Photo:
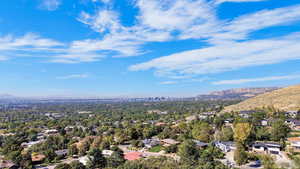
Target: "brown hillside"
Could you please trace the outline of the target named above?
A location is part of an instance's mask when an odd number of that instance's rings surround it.
[[[282,88],[274,91],[259,95],[255,97],[246,100],[238,104],[225,107],[225,112],[233,111],[252,110],[256,108],[260,108],[273,106],[274,108],[287,111],[288,110],[299,110],[300,108],[300,85],[294,85],[296,86],[291,86],[286,88]]]

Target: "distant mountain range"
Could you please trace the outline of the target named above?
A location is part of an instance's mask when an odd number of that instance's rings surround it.
[[[252,110],[256,108],[271,107],[273,107],[279,110],[288,111],[295,111],[300,109],[300,85],[294,85],[296,86],[292,86],[275,90],[271,92],[268,92],[246,100],[242,102],[235,105],[229,106],[225,108],[225,111],[229,112],[230,111],[235,111]]]
[[[129,98],[114,98],[86,97],[61,97],[63,96],[57,97],[20,97],[7,94],[0,94],[0,101],[4,101],[8,102],[13,101],[31,101],[35,102],[39,101],[46,102],[66,102],[64,101],[71,102],[144,102],[149,102],[172,101],[181,101],[204,100],[244,100],[258,95],[264,93],[272,91],[277,89],[279,88],[273,87],[266,87],[264,88],[244,88],[234,89],[219,91],[215,91],[207,94],[199,95],[195,97],[151,97]]]
[[[13,99],[18,97],[12,96],[14,95],[4,94],[0,94],[0,99]]]
[[[242,100],[257,96],[257,95],[272,91],[273,91],[279,88],[276,87],[264,87],[260,88],[244,88],[232,89],[220,91],[215,91],[208,94],[199,95],[196,97],[200,100]]]

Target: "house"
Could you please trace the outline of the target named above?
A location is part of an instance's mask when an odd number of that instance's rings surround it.
[[[17,169],[18,168],[12,161],[6,160],[5,160],[1,158],[0,161],[0,169]]]
[[[281,149],[281,145],[277,143],[271,142],[254,142],[256,143],[252,144],[252,151],[259,153],[263,153],[276,155],[280,155],[281,153],[280,154]]]
[[[68,149],[62,149],[64,150],[59,150],[55,151],[55,154],[58,156],[66,156],[68,153]]]
[[[0,136],[6,137],[10,136],[14,136],[16,134],[12,133],[0,133]]]
[[[300,152],[300,137],[291,137],[287,139],[288,143],[289,143],[288,148],[289,149],[293,151],[294,152]]]
[[[192,120],[197,120],[199,118],[195,115],[191,115],[193,116],[189,116],[184,119],[188,122],[194,121]]]
[[[216,111],[213,111],[209,112],[205,112],[201,113],[202,115],[209,116],[214,116],[216,113]]]
[[[298,113],[298,111],[289,111],[285,112],[285,115],[292,118],[296,118],[296,117]]]
[[[115,151],[109,150],[103,150],[102,153],[105,157],[110,157],[113,153]]]
[[[163,111],[157,114],[163,115],[167,115],[168,113],[168,111]]]
[[[57,134],[58,132],[58,130],[54,129],[47,129],[49,130],[45,130],[44,133],[48,135]]]
[[[32,162],[35,164],[39,164],[43,162],[46,157],[45,155],[41,154],[37,154],[33,153],[31,156]]]
[[[168,111],[152,110],[148,110],[147,113],[152,114],[156,113],[157,114],[164,115],[168,114]]]
[[[221,141],[217,141],[213,144],[220,149],[222,151],[226,153],[227,152],[229,152],[236,149],[235,143],[230,141],[226,142]]]
[[[157,126],[165,126],[167,124],[163,122],[158,122],[154,125]]]
[[[159,139],[152,138],[154,139],[146,139],[142,141],[146,148],[150,148],[159,144],[160,143]]]
[[[197,117],[201,120],[204,120],[208,118],[208,116],[204,115],[200,115]]]
[[[197,140],[193,140],[196,144],[196,146],[200,148],[204,148],[208,146],[208,143],[205,143]]]
[[[52,113],[51,116],[57,119],[60,118],[61,118],[65,115],[58,113]]]
[[[86,166],[88,163],[90,159],[90,157],[86,155],[86,156],[79,157],[78,161],[84,165]]]
[[[252,114],[256,112],[256,111],[251,110],[247,110],[245,111],[241,111],[239,112],[239,116],[244,117],[242,118],[247,118],[251,117]]]
[[[25,148],[29,148],[33,146],[34,145],[44,142],[46,140],[39,140],[37,141],[25,142],[20,145]]]
[[[46,136],[44,136],[44,133],[38,133],[37,136],[37,140],[41,140],[45,139]]]
[[[161,144],[162,142],[163,146],[167,147],[167,146],[179,144],[180,142],[177,141],[173,139],[163,139],[162,141],[161,139]]]
[[[225,126],[230,127],[232,126],[234,119],[233,118],[229,118],[225,120],[224,123]]]
[[[78,114],[91,114],[93,112],[89,111],[79,111]]]
[[[262,120],[261,121],[261,125],[264,126],[268,126],[268,120],[264,119]]]
[[[300,121],[295,119],[288,119],[284,122],[288,125],[289,125],[290,128],[294,129],[298,129],[300,126]]]
[[[141,157],[142,159],[142,153],[138,152],[129,152],[124,154],[124,159],[131,161],[140,159]]]

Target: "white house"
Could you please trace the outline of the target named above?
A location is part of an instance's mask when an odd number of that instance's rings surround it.
[[[103,150],[102,153],[104,156],[109,157],[113,154],[114,151],[110,150]]]
[[[44,142],[46,140],[38,140],[38,141],[24,142],[20,145],[25,148],[29,148],[33,146],[34,145]]]
[[[252,145],[252,149],[254,152],[263,153],[271,154],[276,155],[280,155],[281,149],[281,145],[277,143],[269,142],[256,142]]]
[[[261,125],[264,126],[268,126],[268,120],[265,119],[261,121]]]
[[[293,148],[291,149],[295,152],[300,152],[300,137],[291,137],[287,139],[290,144],[288,147],[291,148]]]
[[[81,163],[86,166],[88,163],[90,159],[88,159],[93,157],[90,157],[86,155],[86,156],[79,157],[79,159],[78,159],[80,163]]]
[[[289,111],[285,112],[286,115],[293,118],[297,118],[296,117],[298,113],[298,111]]]
[[[142,141],[146,148],[150,148],[159,144],[160,144],[160,140],[156,138],[152,138],[154,139],[146,139]]]
[[[230,141],[228,142],[216,141],[218,142],[216,142],[213,144],[224,152],[229,152],[236,149],[235,143]]]

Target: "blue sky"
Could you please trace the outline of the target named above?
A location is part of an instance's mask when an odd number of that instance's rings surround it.
[[[0,93],[6,93],[21,96],[91,96],[112,97],[127,96],[131,97],[142,96],[191,96],[215,90],[246,87],[281,86],[300,84],[300,0],[78,0],[74,1],[66,0],[2,0],[0,4]]]

